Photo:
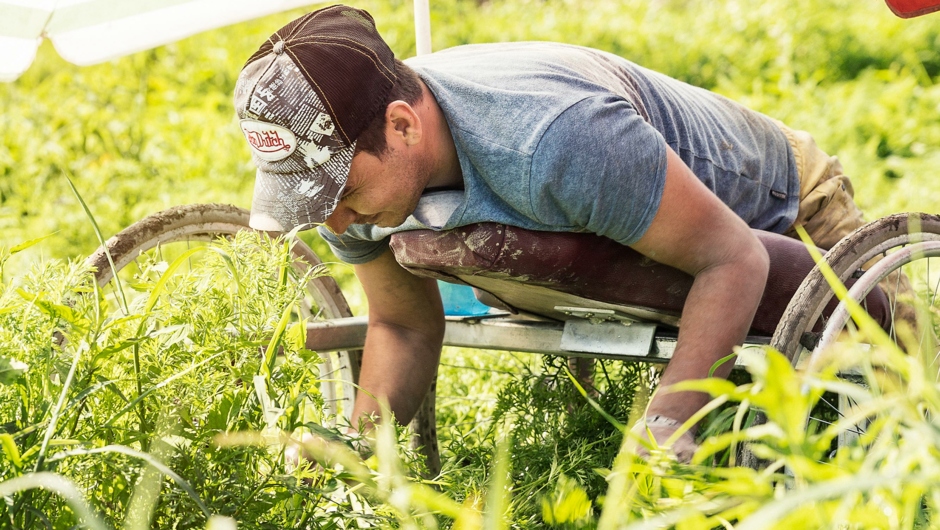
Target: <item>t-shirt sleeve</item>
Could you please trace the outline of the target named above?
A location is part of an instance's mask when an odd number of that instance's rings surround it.
[[[545,224],[570,227],[574,230],[596,233],[627,245],[634,243],[643,236],[657,212],[664,188],[666,171],[666,141],[637,111],[633,104],[617,96],[596,96],[582,100],[561,113],[545,132],[533,155],[530,192],[533,213]]]
[[[356,227],[352,225],[346,234],[336,235],[323,226],[319,226],[318,233],[327,242],[336,256],[345,263],[356,265],[366,263],[375,259],[379,256],[389,247],[389,237],[375,241],[359,238],[354,234]]]

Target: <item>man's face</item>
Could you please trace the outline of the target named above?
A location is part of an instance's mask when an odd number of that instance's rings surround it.
[[[416,160],[406,157],[401,147],[390,147],[381,158],[365,152],[357,152],[353,158],[347,182],[340,201],[332,214],[324,222],[330,230],[337,234],[344,233],[350,224],[374,224],[381,227],[394,227],[400,225],[414,210],[428,180],[427,172],[422,170],[421,166]]]

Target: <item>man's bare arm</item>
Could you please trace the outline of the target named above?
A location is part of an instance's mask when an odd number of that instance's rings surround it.
[[[745,223],[738,217],[695,177],[674,151],[669,148],[667,156],[667,173],[664,194],[658,211],[648,230],[633,248],[659,262],[681,269],[695,277],[684,307],[676,350],[661,379],[662,386],[684,380],[706,378],[712,366],[744,341],[764,289],[769,263],[766,251]],[[684,422],[707,402],[707,395],[699,393],[683,392],[659,394],[649,406],[648,416],[659,414]],[[730,361],[715,372],[719,376],[727,376],[732,366]]]
[[[369,322],[359,383],[364,392],[358,392],[353,413],[354,421],[379,414],[379,405],[372,396],[386,398],[397,420],[405,424],[413,418],[433,380],[439,361],[444,331],[444,321],[442,305],[436,281],[417,277],[404,270],[395,260],[391,252],[387,251],[378,258],[368,263],[355,266],[356,274],[363,286],[369,303]]]

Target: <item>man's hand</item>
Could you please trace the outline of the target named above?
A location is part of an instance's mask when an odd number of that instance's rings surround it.
[[[387,251],[377,259],[355,267],[356,274],[363,286],[369,303],[369,321],[359,382],[362,389],[357,395],[353,415],[355,428],[356,421],[371,422],[371,418],[381,416],[376,398],[386,398],[395,417],[401,423],[409,423],[416,413],[436,374],[444,333],[444,320],[442,304],[436,282],[430,279],[417,277],[404,270],[395,260],[391,252]]]
[[[676,350],[661,379],[661,388],[684,380],[705,378],[714,364],[743,342],[763,293],[769,266],[769,259],[766,251],[747,225],[696,178],[674,151],[668,148],[666,184],[660,206],[650,227],[633,248],[658,262],[672,266],[693,275],[695,279],[683,310]],[[649,406],[647,417],[658,415],[684,422],[708,402],[707,394],[695,392],[658,393]],[[730,360],[715,371],[715,375],[725,377],[734,365]]]

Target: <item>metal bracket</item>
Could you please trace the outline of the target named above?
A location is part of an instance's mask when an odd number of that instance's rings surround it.
[[[594,323],[590,321],[570,320],[565,323],[560,344],[561,349],[573,352],[627,356],[644,357],[650,355],[655,337],[656,324],[634,323],[626,327],[618,322],[604,322]]]
[[[570,316],[586,319],[592,323],[597,324],[603,322],[618,322],[626,325],[630,325],[638,321],[636,318],[616,310],[596,308],[590,308],[563,306],[554,306],[555,310]]]

